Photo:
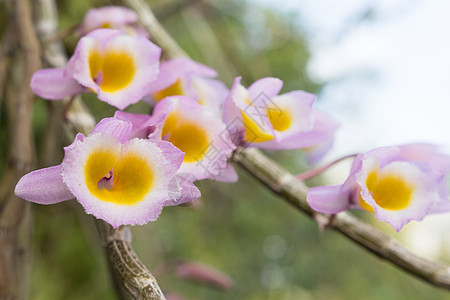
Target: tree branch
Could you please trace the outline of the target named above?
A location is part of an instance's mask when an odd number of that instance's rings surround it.
[[[234,161],[236,162],[275,193],[281,196],[286,201],[305,214],[318,220],[322,224],[329,223],[328,228],[336,230],[363,247],[380,257],[390,262],[411,274],[416,276],[431,284],[448,289],[450,289],[450,266],[445,264],[425,259],[414,254],[401,245],[394,239],[381,232],[368,224],[359,220],[346,212],[340,213],[332,217],[317,213],[310,208],[306,201],[306,197],[308,189],[303,183],[299,181],[290,173],[256,149],[242,149],[237,151],[234,157]]]
[[[152,40],[162,48],[162,52],[165,57],[169,59],[179,57],[187,57],[187,54],[165,30],[156,18],[153,12],[147,4],[147,3],[141,0],[113,0],[112,2],[116,4],[124,4],[134,10],[138,14],[140,22],[147,30],[150,34]]]
[[[341,213],[333,217],[319,214],[312,210],[306,202],[308,187],[283,168],[256,149],[239,149],[233,157],[234,161],[246,170],[271,190],[293,206],[307,215],[316,219],[321,223],[329,223],[328,228],[332,228],[371,252],[399,267],[411,274],[435,286],[450,289],[450,266],[422,258],[412,253],[392,238],[366,223],[361,221],[347,213]],[[137,12],[143,24],[149,32],[151,37],[171,58],[186,55],[183,51],[157,21],[148,5],[143,0],[121,0],[124,4]]]
[[[31,76],[40,66],[39,46],[31,20],[31,6],[28,0],[7,1],[5,5],[9,21],[2,52],[5,58],[0,77],[2,88],[0,97],[4,99],[7,107],[9,151],[8,161],[0,187],[0,299],[25,299],[27,295],[29,256],[31,234],[30,207],[28,203],[14,195],[14,187],[20,177],[31,170],[33,159],[33,145],[31,123],[32,107],[34,96],[28,87]]]
[[[154,277],[137,256],[131,245],[131,233],[129,227],[125,226],[115,229],[108,224],[101,220],[96,220],[96,225],[99,232],[102,245],[106,252],[111,269],[114,270],[114,278],[116,285],[120,284],[136,299],[161,300],[166,300]],[[66,130],[69,136],[73,139],[75,133],[80,132],[85,134],[89,134],[95,125],[95,121],[93,117],[89,112],[80,99],[76,99],[71,106],[67,116],[69,128]],[[44,41],[55,34],[57,25],[56,20],[56,8],[54,0],[37,0],[38,18],[36,23],[41,41]],[[61,43],[57,42],[53,42],[46,45],[46,49],[44,49],[44,58],[48,65],[55,67],[63,67],[67,59]],[[126,297],[119,288],[119,296]]]

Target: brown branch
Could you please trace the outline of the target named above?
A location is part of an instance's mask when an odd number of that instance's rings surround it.
[[[132,295],[136,299],[160,300],[165,298],[158,285],[155,279],[146,267],[138,258],[131,245],[131,234],[129,226],[124,226],[114,229],[108,224],[104,222],[96,222],[101,238],[102,244],[106,250],[108,257],[115,272],[119,276],[119,280],[122,284]]]
[[[311,209],[305,200],[309,188],[298,180],[294,176],[256,149],[241,149],[235,153],[233,158],[236,162],[270,189],[296,208],[309,216],[317,219],[321,223],[329,223],[328,227],[338,231],[358,244],[380,257],[401,268],[409,273],[422,279],[430,284],[450,290],[450,266],[422,258],[412,253],[393,239],[366,223],[361,221],[347,213],[341,213],[332,218],[329,216],[318,214]],[[122,0],[123,3],[138,12],[142,22],[151,35],[152,40],[162,47],[164,51],[172,57],[180,55],[185,56],[185,53],[167,33],[155,18],[147,4],[141,0]]]
[[[180,47],[178,45],[173,38],[169,35],[158,21],[150,8],[144,1],[140,0],[114,0],[111,2],[118,4],[122,3],[134,10],[138,15],[141,23],[147,30],[150,34],[150,38],[163,49],[163,55],[169,58],[184,57],[188,56],[184,50]]]
[[[359,220],[346,212],[340,213],[331,218],[328,216],[316,213],[309,206],[306,201],[306,197],[308,189],[303,183],[299,181],[290,173],[256,149],[245,149],[237,152],[234,157],[234,161],[236,162],[275,193],[281,196],[286,201],[304,213],[313,218],[318,219],[319,223],[329,223],[328,228],[338,231],[361,246],[371,251],[371,252],[401,268],[409,273],[418,277],[431,284],[448,289],[450,289],[450,266],[445,264],[425,259],[414,254],[401,245],[394,239],[381,232],[368,224]]]
[[[141,263],[131,245],[131,233],[129,227],[126,226],[114,229],[108,224],[100,220],[96,220],[96,224],[100,235],[101,242],[105,250],[111,268],[114,272],[113,276],[116,284],[123,287],[136,299],[164,300],[165,298],[153,276],[143,263]],[[80,99],[75,99],[67,114],[67,125],[66,132],[73,139],[75,133],[80,132],[87,135],[91,132],[95,124],[95,120],[83,104]],[[57,25],[56,22],[56,8],[54,0],[37,0],[38,15],[37,26],[41,40],[46,41],[55,34]],[[66,55],[60,42],[55,41],[46,45],[44,52],[44,59],[50,67],[60,67],[64,65],[67,60]],[[121,297],[128,298],[122,291],[123,288],[118,288]]]
[[[23,200],[14,195],[14,187],[19,178],[31,170],[33,158],[33,148],[31,124],[32,108],[34,96],[28,87],[31,76],[40,66],[39,45],[31,20],[31,6],[28,0],[18,0],[5,3],[6,10],[9,18],[4,50],[2,55],[7,63],[2,68],[1,75],[2,93],[0,97],[5,99],[8,121],[9,157],[0,188],[0,299],[23,299],[27,297],[30,240],[31,240],[30,206]]]

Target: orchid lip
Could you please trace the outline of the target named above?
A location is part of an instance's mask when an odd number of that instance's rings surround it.
[[[97,188],[100,190],[107,189],[105,190],[111,191],[113,187],[114,181],[114,176],[113,169],[111,169],[103,178],[98,181]]]

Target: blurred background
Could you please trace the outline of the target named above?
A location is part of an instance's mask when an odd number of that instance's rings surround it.
[[[330,161],[343,155],[368,150],[376,146],[422,141],[446,145],[450,120],[446,115],[449,108],[450,51],[448,1],[366,0],[303,0],[297,1],[243,0],[151,0],[150,4],[159,20],[193,59],[215,68],[229,88],[234,77],[241,75],[246,86],[262,77],[273,76],[284,80],[283,92],[299,89],[318,94],[316,107],[336,118],[341,124],[334,147],[324,161]],[[132,229],[134,247],[142,261],[152,270],[164,292],[178,294],[187,299],[275,299],[279,300],[310,299],[448,299],[448,292],[430,286],[385,263],[333,232],[319,232],[316,224],[273,195],[247,174],[239,171],[240,181],[231,185],[208,181],[201,182],[202,197],[194,207],[167,207],[156,222]],[[85,215],[76,200],[49,206],[33,205],[33,239],[30,299],[116,299],[92,217]],[[447,216],[428,217],[424,223],[407,225],[398,238],[412,250],[430,258],[449,261],[450,239],[445,234],[445,228],[450,225]],[[179,279],[174,266],[183,261],[201,262],[223,271],[235,281],[234,287],[227,291]],[[80,21],[89,8],[109,5],[109,1],[93,0],[58,0],[60,29],[69,28]],[[38,162],[45,156],[43,142],[51,109],[47,101],[37,100],[33,120]],[[301,151],[267,153],[295,174],[309,168]],[[343,162],[309,184],[339,183],[344,180],[350,166]],[[82,96],[97,119],[112,116],[115,109],[89,95]],[[0,107],[0,170],[4,169],[8,138],[5,126],[6,111]],[[38,167],[61,163],[62,147],[71,141],[60,140],[58,154]],[[392,229],[374,220],[370,214],[358,214],[389,234],[395,234]],[[72,53],[78,39],[69,36],[63,40],[68,52]],[[151,109],[145,104],[139,103],[126,110],[142,113]]]

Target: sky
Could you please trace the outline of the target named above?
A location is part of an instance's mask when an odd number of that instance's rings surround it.
[[[450,153],[450,20],[448,16],[450,1],[442,0],[427,1],[421,0],[289,0],[281,1],[252,0],[270,8],[297,15],[299,24],[308,36],[312,55],[307,71],[313,80],[327,84],[319,94],[316,107],[336,118],[342,124],[337,133],[334,147],[325,159],[329,161],[346,154],[364,152],[376,147],[414,142],[426,142],[442,145],[445,152]],[[404,238],[417,252],[429,256],[437,256],[444,247],[450,258],[450,242],[445,245],[445,240],[450,241],[450,235],[445,233],[450,226],[450,219],[447,215],[429,216],[418,227],[416,223],[408,227],[417,229],[406,231]],[[348,174],[337,168],[326,176],[334,184],[341,183]]]
[[[433,1],[419,0],[381,0],[377,1],[361,0],[292,0],[284,1],[256,0],[264,5],[288,12],[298,13],[298,21],[309,37],[312,56],[307,72],[314,80],[327,84],[318,97],[317,106],[337,119],[341,124],[331,156],[335,157],[355,152],[366,151],[378,146],[424,141],[450,146],[450,119],[448,115],[450,108],[450,21],[448,17],[450,2],[442,0]]]

